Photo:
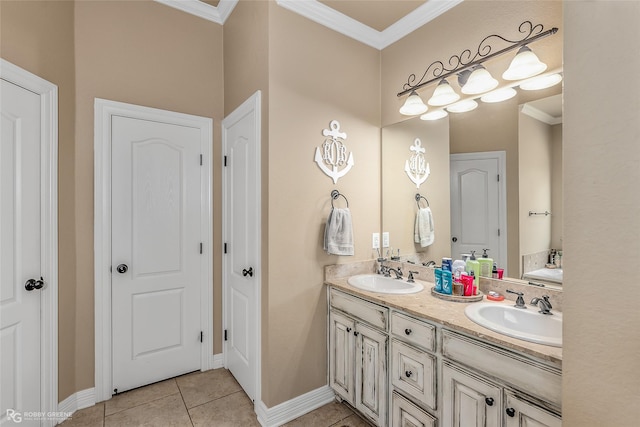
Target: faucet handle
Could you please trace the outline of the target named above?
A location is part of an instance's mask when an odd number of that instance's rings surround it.
[[[408,283],[413,283],[415,282],[414,277],[413,275],[416,274],[416,275],[420,273],[416,271],[409,271],[409,274],[407,280]]]
[[[526,309],[527,308],[523,298],[524,294],[521,292],[517,292],[506,288],[506,292],[509,293],[516,294],[517,296],[515,307],[518,308]]]
[[[548,305],[550,310],[552,307],[552,305],[550,301],[549,300],[550,297],[547,295],[543,295],[542,298]]]

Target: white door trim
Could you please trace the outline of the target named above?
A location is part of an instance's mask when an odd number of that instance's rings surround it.
[[[204,341],[201,351],[201,371],[210,369],[213,352],[213,303],[212,202],[211,197],[212,179],[211,156],[213,119],[209,118],[173,112],[96,98],[94,112],[94,226],[95,324],[95,387],[96,401],[109,400],[112,395],[111,289],[111,116],[122,116],[199,128],[201,132],[201,148],[203,156],[203,171],[201,181],[202,194],[201,228],[204,246],[203,250],[206,260],[202,266],[201,301],[201,326],[204,333]]]
[[[253,309],[256,314],[255,319],[256,340],[255,344],[256,352],[254,372],[256,381],[255,385],[254,408],[259,408],[258,404],[262,403],[261,398],[261,307],[261,245],[262,237],[261,210],[261,161],[258,161],[258,167],[255,184],[257,188],[255,204],[257,208],[256,216],[257,220],[256,227],[258,239],[257,248],[256,283],[255,305]],[[258,90],[222,121],[222,150],[223,154],[227,152],[228,145],[227,136],[227,129],[245,116],[253,111],[256,119],[255,139],[256,143],[255,150],[261,159],[261,91]],[[223,243],[228,240],[228,221],[226,209],[229,198],[226,173],[222,173],[223,212],[222,223]],[[222,291],[223,311],[223,335],[227,325],[227,303],[228,272],[223,261],[222,279],[223,283]],[[226,345],[223,345],[223,354],[224,366],[227,367],[227,358]]]
[[[58,220],[57,216],[58,194],[57,188],[58,166],[58,90],[57,86],[5,60],[0,59],[0,78],[38,94],[41,100],[41,208],[41,228],[42,232],[41,253],[41,270],[46,283],[46,292],[41,292],[41,371],[42,375],[41,402],[43,412],[57,412],[58,404]],[[54,419],[43,420],[43,425],[50,426],[56,425]]]
[[[489,152],[479,152],[452,154],[450,156],[450,162],[455,160],[459,161],[472,160],[497,159],[500,178],[498,189],[499,224],[500,231],[499,242],[501,249],[501,259],[497,260],[498,265],[504,266],[506,275],[507,269],[507,225],[506,182],[506,151],[491,151]]]

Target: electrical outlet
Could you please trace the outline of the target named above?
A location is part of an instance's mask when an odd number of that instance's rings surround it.
[[[382,247],[384,248],[388,248],[390,245],[390,239],[389,232],[383,232],[382,235]]]
[[[380,247],[380,233],[373,233],[372,236],[372,248],[375,249],[379,249]]]

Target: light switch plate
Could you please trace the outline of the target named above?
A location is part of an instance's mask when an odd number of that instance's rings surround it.
[[[382,244],[383,248],[388,248],[390,245],[390,239],[389,232],[383,232],[382,235]]]
[[[380,233],[373,233],[372,236],[372,248],[375,249],[379,249],[380,247]]]

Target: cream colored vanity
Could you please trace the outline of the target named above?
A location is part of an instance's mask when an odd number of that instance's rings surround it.
[[[346,279],[327,280],[329,305],[329,382],[339,398],[349,403],[373,423],[380,426],[470,426],[505,427],[534,425],[561,426],[561,349],[525,342],[498,334],[476,325],[464,316],[464,304],[442,301],[431,296],[428,288],[414,295],[382,295],[359,290],[348,285]]]

